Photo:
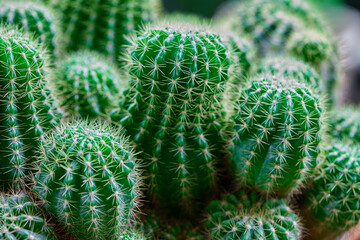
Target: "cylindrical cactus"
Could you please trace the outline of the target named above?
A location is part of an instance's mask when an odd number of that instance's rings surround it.
[[[78,50],[82,48],[96,50],[103,54],[108,55],[111,59],[115,61],[119,59],[123,45],[127,43],[125,35],[129,34],[140,29],[142,25],[148,22],[152,19],[154,0],[91,0],[87,1],[77,0],[52,0],[52,5],[58,10],[62,17],[62,24],[64,32],[64,40],[69,51]]]
[[[289,240],[300,239],[300,227],[299,218],[289,207],[285,199],[270,199],[262,198],[255,192],[248,193],[242,190],[234,194],[225,195],[221,200],[213,200],[207,208],[207,218],[205,222],[205,226],[210,239],[228,240],[237,239],[249,240],[256,239],[270,240],[277,239]]]
[[[133,221],[139,206],[140,190],[142,179],[139,170],[139,164],[132,147],[122,133],[116,131],[105,124],[97,122],[88,123],[81,120],[64,124],[59,127],[46,138],[40,153],[38,171],[34,177],[34,191],[42,200],[46,209],[53,214],[55,218],[63,223],[73,235],[83,238],[89,237],[96,237],[96,239],[109,239],[122,231],[122,227]]]
[[[332,128],[329,128],[329,134],[333,137],[340,140],[348,140],[360,143],[360,108],[355,107],[346,106],[348,107],[335,107],[330,111],[329,116],[329,124]]]
[[[43,217],[41,212],[38,208],[36,204],[30,201],[28,197],[23,193],[19,193],[11,195],[5,194],[0,194],[0,239],[9,240],[15,239],[40,240],[47,240],[58,239],[54,233],[52,228],[49,224]]]
[[[39,144],[42,139],[44,134],[56,124],[59,116],[49,89],[47,88],[46,73],[46,67],[47,59],[44,55],[43,49],[19,31],[2,28],[0,32],[0,73],[0,158],[0,183],[6,185],[14,183],[19,186],[27,172],[28,164],[34,155],[34,150]]]
[[[258,65],[257,70],[257,74],[269,74],[274,75],[279,77],[283,76],[292,78],[296,79],[301,82],[313,87],[316,90],[321,84],[321,80],[320,75],[316,72],[314,68],[300,60],[295,59],[286,57],[269,57],[264,60]]]
[[[86,51],[73,54],[64,59],[55,70],[55,79],[54,79],[59,99],[61,99],[61,105],[68,114],[86,117],[96,117],[107,112],[107,110],[112,109],[118,102],[118,97],[121,93],[121,85],[126,85],[122,81],[115,67],[101,55],[94,52],[88,52]]]
[[[266,76],[252,80],[250,86],[241,90],[240,95],[235,104],[235,111],[232,117],[234,124],[233,137],[228,146],[233,171],[237,177],[239,183],[247,185],[265,193],[276,193],[282,195],[286,195],[298,189],[316,165],[319,152],[321,121],[321,108],[319,100],[306,85],[291,77],[272,77]]]
[[[193,31],[184,31],[168,28],[154,28],[140,34],[132,45],[129,54],[131,59],[129,65],[131,80],[129,90],[125,92],[124,100],[120,102],[120,110],[112,112],[112,119],[124,127],[143,154],[147,169],[149,188],[154,203],[158,202],[168,209],[184,214],[189,213],[197,207],[197,202],[203,202],[214,187],[216,182],[217,174],[217,156],[223,144],[223,126],[221,101],[224,85],[230,74],[229,68],[231,64],[227,48],[216,34]]]
[[[359,193],[360,177],[360,152],[358,146],[353,146],[342,143],[335,142],[327,146],[324,152],[326,157],[325,161],[317,167],[312,184],[304,194],[300,201],[306,217],[304,222],[309,226],[312,239],[325,239],[326,236],[330,239],[335,239],[330,237],[332,231],[335,235],[333,237],[347,230],[358,223],[360,219],[360,212],[359,208],[360,202]]]
[[[17,25],[24,30],[34,35],[39,41],[45,45],[49,53],[52,57],[56,57],[59,55],[60,45],[58,40],[60,32],[59,26],[57,24],[56,19],[51,9],[35,1],[15,0],[10,1],[2,0],[0,2],[1,6],[0,13],[0,22],[7,24]]]

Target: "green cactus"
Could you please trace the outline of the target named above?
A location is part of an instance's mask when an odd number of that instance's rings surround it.
[[[61,104],[68,114],[85,117],[96,117],[106,113],[110,109],[116,106],[121,90],[121,85],[125,85],[118,74],[115,66],[114,66],[101,55],[94,52],[89,52],[85,51],[73,54],[64,59],[59,65],[55,72],[55,82],[58,96],[61,100]]]
[[[288,240],[300,239],[300,227],[299,218],[289,207],[285,199],[267,199],[261,197],[255,192],[248,193],[242,190],[234,194],[225,195],[221,200],[213,200],[207,208],[207,218],[205,222],[205,227],[208,232],[209,238],[214,239],[241,239],[246,240],[259,239],[268,240],[279,239]]]
[[[332,109],[329,114],[329,126],[331,126],[330,131],[330,135],[335,138],[341,140],[352,141],[360,143],[360,110],[358,107],[347,106],[343,107],[337,107]]]
[[[9,240],[45,240],[58,239],[54,233],[52,228],[49,224],[43,217],[41,212],[38,208],[36,204],[30,201],[28,197],[24,193],[12,194],[14,195],[2,194],[0,196],[0,239]]]
[[[124,36],[140,29],[142,25],[150,21],[153,17],[154,9],[154,0],[91,0],[87,1],[77,0],[52,0],[52,5],[58,10],[61,15],[63,31],[64,31],[64,42],[70,51],[78,50],[84,48],[98,51],[103,54],[108,56],[114,61],[118,60],[123,46],[128,43]]]
[[[131,230],[128,230],[119,235],[116,239],[119,240],[146,240],[145,236],[141,233],[134,229],[129,229]]]
[[[240,96],[235,103],[235,111],[231,117],[234,122],[234,132],[228,148],[233,170],[239,182],[264,193],[275,193],[281,195],[287,195],[299,189],[304,181],[313,170],[318,161],[321,124],[321,108],[319,100],[304,83],[300,83],[294,78],[282,76],[278,77],[265,76],[252,80],[250,86],[241,90]]]
[[[300,60],[295,59],[286,57],[269,57],[261,62],[257,69],[257,73],[262,74],[269,74],[279,76],[284,76],[293,78],[298,80],[301,82],[313,87],[313,89],[317,89],[321,84],[321,80],[320,75],[316,72],[314,68]]]
[[[348,144],[336,142],[327,145],[324,151],[326,159],[317,167],[312,184],[304,194],[301,200],[301,209],[303,209],[306,217],[305,222],[308,226],[313,239],[325,239],[325,236],[330,236],[332,231],[336,235],[346,231],[359,222],[360,218],[360,212],[359,207],[360,203],[359,192],[360,180],[359,176],[360,170],[360,152],[358,146],[346,145]]]
[[[1,0],[0,18],[0,22],[5,24],[9,24],[16,25],[22,28],[26,31],[34,35],[34,37],[38,38],[40,43],[45,44],[49,54],[54,58],[58,57],[60,50],[60,45],[58,40],[58,36],[60,33],[58,26],[56,22],[56,18],[53,13],[51,9],[38,2],[34,1],[14,0],[11,1]]]
[[[82,238],[110,239],[121,232],[123,226],[131,223],[136,215],[141,195],[140,191],[142,180],[139,170],[139,164],[132,147],[122,133],[116,131],[107,125],[99,122],[86,123],[80,120],[61,125],[55,131],[48,135],[40,152],[38,171],[35,176],[33,190],[42,200],[45,208],[55,216],[73,234]]]
[[[50,91],[47,87],[46,75],[47,71],[46,65],[48,61],[44,53],[43,49],[25,35],[18,31],[5,28],[0,28],[0,100],[0,147],[1,151],[0,155],[1,159],[0,164],[0,183],[5,187],[9,185],[23,186],[23,181],[34,155],[34,150],[39,144],[46,132],[54,127],[57,123],[59,115]]]
[[[222,138],[224,137],[221,100],[225,82],[231,73],[229,69],[231,64],[226,47],[217,35],[195,31],[184,31],[167,28],[154,28],[141,33],[132,45],[129,54],[130,60],[129,65],[131,80],[129,90],[125,92],[124,100],[119,103],[120,110],[114,110],[111,114],[113,121],[117,122],[124,127],[142,152],[147,169],[149,188],[153,202],[166,209],[170,209],[184,215],[197,211],[197,202],[204,202],[206,196],[215,188],[217,175],[217,158],[223,144]]]
[[[199,227],[194,228],[190,223],[186,222],[178,222],[170,221],[170,223],[168,219],[161,219],[154,212],[148,211],[149,212],[145,215],[143,217],[139,227],[141,231],[145,235],[147,239],[172,240],[182,239],[187,240],[205,240],[204,235]]]

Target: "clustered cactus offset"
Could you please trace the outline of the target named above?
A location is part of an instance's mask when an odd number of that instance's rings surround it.
[[[95,117],[106,114],[108,110],[116,106],[121,91],[121,86],[125,85],[115,67],[101,55],[94,52],[83,51],[72,54],[61,61],[55,71],[55,75],[54,79],[57,91],[57,94],[61,100],[62,106],[68,114],[77,116],[88,117]]]
[[[39,3],[40,2],[21,0],[14,0],[10,1],[2,0],[0,2],[1,6],[0,13],[0,22],[5,24],[9,24],[16,25],[21,28],[25,31],[34,35],[40,42],[45,44],[46,48],[51,56],[54,58],[58,57],[60,49],[59,38],[60,30],[53,12],[53,10]]]
[[[116,131],[107,125],[96,122],[88,123],[81,120],[61,125],[53,132],[46,137],[39,159],[38,171],[34,178],[34,192],[41,198],[46,209],[53,214],[55,218],[62,222],[69,231],[82,238],[87,237],[95,237],[99,239],[109,239],[121,232],[122,228],[133,221],[139,208],[141,195],[140,191],[142,180],[139,170],[139,164],[132,147],[122,133]]]
[[[56,240],[57,238],[53,231],[53,228],[49,224],[44,218],[41,211],[39,210],[37,205],[29,200],[29,198],[23,193],[17,193],[15,194],[0,194],[0,238],[6,240],[11,240],[15,239],[22,240]]]
[[[300,238],[300,227],[299,218],[290,208],[285,199],[267,199],[260,197],[256,192],[247,192],[242,190],[232,194],[227,194],[220,200],[213,200],[207,208],[207,218],[205,222],[205,227],[208,232],[209,238],[226,240],[239,239],[247,240],[258,239],[266,240],[275,239],[291,240]]]
[[[251,81],[250,87],[243,89],[235,103],[235,109],[232,118],[234,122],[234,133],[228,147],[234,173],[237,177],[239,183],[245,184],[265,193],[289,194],[298,189],[303,183],[316,165],[319,152],[318,146],[321,139],[320,133],[321,125],[321,108],[319,100],[304,83],[299,82],[295,79],[290,77],[272,77],[264,76]]]
[[[57,111],[55,103],[47,84],[47,59],[42,48],[25,35],[18,31],[5,28],[1,28],[0,31],[0,136],[0,154],[1,158],[0,165],[0,182],[3,186],[14,184],[19,186],[23,181],[28,169],[36,148],[43,139],[45,133],[57,124],[59,115]]]

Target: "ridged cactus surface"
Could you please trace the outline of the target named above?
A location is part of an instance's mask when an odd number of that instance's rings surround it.
[[[8,1],[4,0],[0,1],[1,6],[0,13],[0,22],[7,24],[16,25],[26,31],[38,38],[41,43],[45,44],[49,54],[53,57],[57,57],[59,55],[60,45],[58,39],[59,39],[60,31],[57,21],[51,9],[38,2],[33,1],[17,0]]]
[[[251,80],[250,86],[241,90],[240,96],[235,103],[235,110],[232,117],[234,124],[233,136],[228,147],[232,164],[232,169],[237,178],[238,183],[254,188],[265,193],[276,193],[282,195],[286,195],[298,189],[317,164],[319,152],[318,146],[320,142],[321,116],[321,109],[319,100],[306,85],[293,78],[274,78],[266,76]]]
[[[154,4],[154,0],[91,0],[87,1],[79,0],[52,0],[52,5],[58,10],[62,17],[62,23],[64,34],[64,40],[69,51],[78,50],[83,48],[96,50],[103,54],[108,55],[111,59],[115,61],[119,59],[123,45],[128,43],[124,36],[138,30],[145,24],[149,22],[152,18]]]
[[[226,47],[217,35],[210,33],[158,28],[142,32],[136,39],[130,52],[130,73],[131,77],[130,88],[125,93],[124,100],[120,102],[120,111],[112,111],[112,118],[126,129],[143,154],[148,176],[149,189],[155,203],[173,210],[183,213],[189,212],[196,209],[196,201],[204,201],[206,196],[214,187],[216,182],[217,168],[216,158],[222,146],[223,128],[221,99],[225,83],[229,77],[230,61]]]
[[[89,52],[85,51],[72,54],[60,62],[55,72],[55,82],[58,96],[61,101],[61,106],[64,107],[66,112],[71,115],[86,117],[96,117],[105,114],[110,109],[114,108],[118,102],[118,98],[121,94],[121,85],[125,85],[122,81],[117,71],[116,67],[111,64],[105,57],[94,52]]]
[[[260,63],[257,67],[257,73],[265,75],[274,75],[280,77],[289,77],[295,79],[312,87],[315,89],[321,85],[321,78],[314,68],[302,61],[287,57],[270,57],[260,62]]]
[[[343,143],[335,142],[327,146],[324,152],[326,159],[316,170],[313,182],[304,195],[301,201],[303,208],[308,216],[305,220],[310,228],[313,239],[322,239],[333,231],[338,234],[344,232],[359,222],[360,218],[360,211],[359,207],[360,203],[359,191],[360,179],[360,152],[357,145],[348,145]]]
[[[41,212],[38,208],[36,204],[30,201],[28,197],[23,193],[20,193],[11,195],[4,194],[0,194],[0,239],[9,240],[53,240],[58,239],[54,233],[52,228],[49,224],[43,217]]]
[[[7,185],[13,183],[18,186],[23,182],[23,178],[27,173],[28,165],[32,160],[36,148],[43,139],[45,133],[56,125],[59,116],[50,91],[47,87],[46,74],[46,67],[47,59],[44,55],[43,49],[36,44],[26,36],[20,32],[4,28],[0,30],[0,140],[0,183]]]
[[[290,240],[300,239],[300,227],[299,218],[289,207],[285,199],[266,199],[253,192],[249,193],[242,190],[234,194],[225,195],[221,200],[213,200],[207,208],[207,218],[205,222],[205,226],[208,233],[209,239],[229,240],[236,239],[249,240],[256,239],[271,240],[275,239]]]
[[[34,191],[42,200],[46,209],[54,215],[73,235],[83,238],[110,239],[121,232],[123,227],[133,221],[139,207],[140,189],[142,180],[139,174],[139,164],[132,147],[122,133],[114,131],[110,126],[97,122],[90,123],[79,121],[63,124],[46,138],[39,161],[38,171],[34,178]]]

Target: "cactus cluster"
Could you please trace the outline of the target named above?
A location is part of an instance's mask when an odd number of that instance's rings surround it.
[[[139,170],[139,163],[131,146],[121,132],[115,131],[106,124],[96,122],[88,123],[81,120],[63,124],[45,138],[40,154],[38,170],[34,178],[34,191],[41,199],[46,209],[50,212],[72,233],[82,238],[87,237],[95,237],[99,239],[109,239],[121,232],[123,227],[129,224],[134,220],[140,204],[140,191],[142,180]]]
[[[93,52],[84,51],[72,54],[61,61],[55,71],[55,81],[57,93],[66,112],[71,115],[86,117],[96,117],[106,113],[110,109],[116,106],[121,90],[122,85],[125,85],[119,75],[116,68],[108,61],[103,56]]]
[[[15,184],[20,185],[23,181],[28,169],[36,148],[43,139],[46,132],[51,129],[57,124],[59,115],[53,98],[51,92],[47,86],[47,59],[42,48],[33,41],[27,36],[16,30],[12,30],[5,28],[0,28],[0,36],[0,128],[0,154],[1,158],[0,165],[0,183],[4,186]]]
[[[342,143],[336,142],[327,146],[323,154],[327,157],[323,163],[317,167],[311,187],[304,193],[301,203],[302,207],[308,216],[307,223],[314,239],[324,239],[326,235],[330,235],[330,232],[341,233],[355,225],[360,221],[360,212],[359,208],[360,202],[359,192],[360,180],[359,176],[360,170],[360,153],[357,145],[349,145]]]
[[[64,33],[64,41],[68,49],[72,51],[84,48],[98,51],[103,54],[107,55],[114,61],[118,60],[123,46],[127,44],[126,35],[138,30],[152,19],[154,11],[152,7],[155,5],[154,1],[146,0],[91,0],[87,1],[77,0],[54,0],[50,2],[61,15],[62,25]]]
[[[42,43],[44,43],[50,55],[54,58],[58,56],[60,51],[59,36],[60,32],[58,28],[57,21],[52,10],[45,6],[34,1],[16,0],[9,1],[1,0],[0,2],[1,6],[0,13],[0,22],[5,24],[9,24],[16,25],[26,31],[32,34]]]
[[[231,63],[227,49],[218,36],[211,33],[163,28],[154,28],[141,33],[135,40],[129,50],[130,87],[124,94],[124,98],[119,105],[120,110],[114,110],[111,115],[113,120],[123,126],[142,152],[147,171],[150,192],[153,197],[154,202],[159,202],[163,207],[168,205],[175,210],[175,206],[180,206],[182,212],[190,212],[196,206],[192,202],[198,200],[202,200],[215,186],[217,175],[216,158],[222,145],[223,130],[221,101],[224,86],[231,73],[229,69]]]
[[[19,193],[15,194],[0,194],[0,238],[6,240],[11,240],[15,239],[22,240],[53,240],[57,239],[56,235],[54,234],[53,229],[49,224],[44,218],[41,211],[39,210],[37,205],[29,200],[29,198],[23,193]]]
[[[307,178],[316,165],[319,152],[318,146],[321,139],[320,133],[321,125],[321,107],[318,99],[307,86],[293,78],[281,77],[281,78],[265,76],[253,80],[248,88],[241,90],[240,95],[235,104],[235,111],[232,117],[234,124],[234,132],[228,147],[233,171],[236,175],[239,183],[245,184],[265,193],[270,193],[274,192],[281,195],[291,193],[299,188]]]
[[[242,190],[232,194],[227,194],[220,200],[213,200],[207,208],[207,218],[205,222],[205,226],[209,236],[213,239],[224,239],[222,240],[241,239],[245,240],[260,239],[266,240],[275,239],[280,239],[287,240],[300,239],[300,225],[298,216],[291,210],[285,199],[266,199],[253,192],[249,193]]]

